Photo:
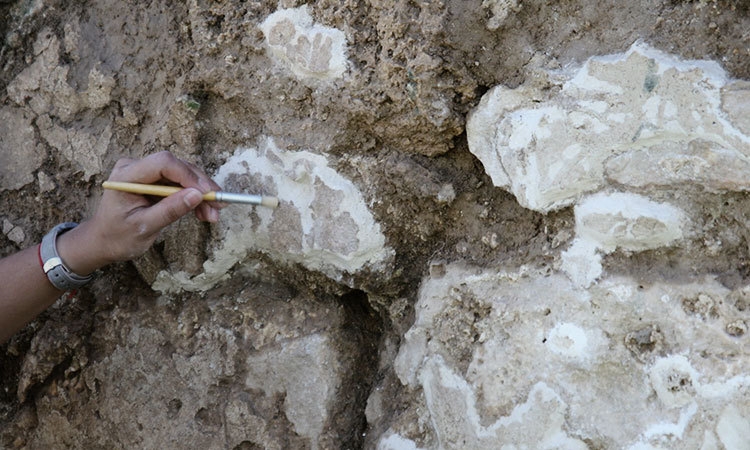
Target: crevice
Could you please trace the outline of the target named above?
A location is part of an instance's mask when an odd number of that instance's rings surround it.
[[[331,415],[331,422],[327,428],[329,433],[320,444],[325,447],[352,448],[362,448],[367,427],[365,409],[370,392],[380,376],[378,369],[378,357],[383,335],[383,323],[379,314],[371,307],[367,293],[361,290],[354,289],[339,297],[340,305],[343,310],[344,322],[339,339],[342,355],[349,355],[345,372],[337,402]]]

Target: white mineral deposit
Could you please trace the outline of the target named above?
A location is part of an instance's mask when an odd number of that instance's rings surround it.
[[[277,197],[278,208],[228,204],[215,224],[186,216],[164,229],[143,257],[103,267],[85,288],[67,294],[0,348],[0,449],[97,448],[455,450],[750,450],[750,4],[744,0],[570,1],[520,0],[216,1],[0,0],[0,258],[32,247],[58,222],[85,220],[94,214],[115,161],[167,150],[211,175],[224,191]]]
[[[372,268],[382,267],[392,256],[392,251],[387,246],[379,225],[374,219],[357,187],[330,167],[325,156],[305,151],[289,151],[278,148],[272,139],[266,138],[258,148],[238,149],[216,173],[215,180],[227,189],[233,189],[237,192],[251,191],[280,197],[280,205],[275,209],[231,206],[225,209],[219,231],[222,245],[214,251],[214,257],[204,263],[204,272],[193,277],[183,272],[161,272],[153,286],[156,290],[167,292],[183,290],[204,291],[230,276],[234,266],[244,260],[250,252],[260,251],[289,264],[298,263],[313,270],[319,270],[334,278],[341,278],[345,272],[354,273],[368,266]]]
[[[290,9],[282,9],[270,15],[260,26],[263,32],[272,55],[284,64],[299,78],[312,78],[322,80],[340,78],[345,72],[347,68],[347,50],[345,34],[338,29],[315,24],[308,11],[308,6],[304,5],[298,8]]]
[[[512,192],[523,206],[544,212],[575,204],[586,194],[595,193],[616,183],[626,188],[645,192],[691,183],[713,191],[746,191],[750,185],[744,175],[750,167],[750,136],[741,130],[745,120],[732,111],[742,108],[729,92],[734,82],[717,63],[710,61],[685,61],[638,42],[625,53],[591,58],[580,68],[547,73],[544,80],[534,80],[535,85],[513,88],[497,86],[489,91],[468,118],[467,135],[470,149],[482,162],[495,185]]]

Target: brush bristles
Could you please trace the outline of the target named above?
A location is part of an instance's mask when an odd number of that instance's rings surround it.
[[[277,197],[265,196],[263,196],[261,200],[261,205],[267,207],[274,208],[278,207],[279,203],[279,201]]]

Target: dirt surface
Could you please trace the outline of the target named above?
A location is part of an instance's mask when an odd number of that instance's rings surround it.
[[[326,154],[333,168],[356,184],[395,255],[389,271],[365,270],[335,278],[257,253],[232,269],[232,279],[208,291],[162,295],[149,287],[163,268],[197,274],[216,249],[217,229],[186,219],[165,231],[152,251],[138,261],[106,267],[91,286],[62,299],[0,349],[0,446],[7,448],[375,448],[381,435],[395,421],[410,422],[420,401],[413,390],[399,382],[392,367],[396,349],[415,318],[414,308],[421,279],[458,260],[482,267],[552,265],[573,238],[573,208],[542,214],[521,207],[512,195],[493,186],[481,163],[467,150],[465,117],[493,85],[520,86],[540,70],[564,69],[595,55],[622,52],[638,39],[685,59],[715,59],[735,78],[750,79],[750,4],[745,1],[611,1],[513,2],[376,0],[310,2],[307,7],[315,23],[341,30],[347,38],[348,71],[343,77],[321,83],[298,79],[269,56],[260,24],[278,9],[303,6],[301,1],[80,2],[0,0],[0,116],[7,119],[0,141],[0,222],[8,222],[0,238],[1,257],[35,244],[57,222],[85,220],[95,209],[101,185],[117,158],[142,156],[165,148],[214,174],[237,147],[256,147],[264,136],[272,136],[280,148]],[[611,254],[604,259],[605,270],[642,279],[671,279],[713,273],[731,290],[748,283],[748,235],[744,231],[750,211],[747,194],[699,193],[705,208],[700,235],[679,249]],[[248,361],[264,361],[280,370],[304,373],[312,362],[327,368],[311,375],[326,402],[319,426],[294,414],[295,389],[250,380],[269,378],[248,368]],[[456,302],[454,315],[471,328],[489,311],[477,299]],[[448,344],[459,367],[468,368],[471,348],[460,336]],[[646,328],[630,336],[631,347],[658,346],[656,332]],[[425,425],[415,420],[411,434],[434,443]],[[502,21],[488,3],[514,4]],[[298,341],[310,346],[309,361],[294,353]],[[273,358],[287,350],[290,360]]]

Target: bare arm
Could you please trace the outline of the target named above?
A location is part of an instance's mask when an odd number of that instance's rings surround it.
[[[153,243],[161,229],[193,210],[200,220],[215,222],[218,218],[218,204],[202,203],[201,193],[221,189],[200,170],[165,151],[140,160],[119,160],[113,170],[109,180],[147,183],[172,182],[187,188],[153,204],[144,196],[105,190],[95,216],[57,238],[57,247],[61,258],[72,271],[81,275],[86,275],[112,262],[133,259],[143,254]],[[0,260],[0,343],[4,342],[53,303],[62,293],[49,282],[40,265],[37,245]]]
[[[33,318],[50,306],[61,293],[53,287],[40,267],[38,260],[37,247],[35,246],[0,260],[0,285],[2,289],[0,293],[0,343],[4,342]]]

